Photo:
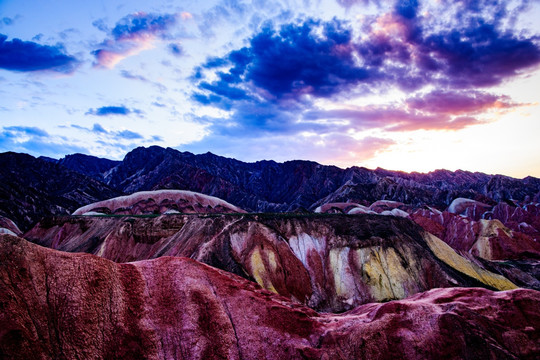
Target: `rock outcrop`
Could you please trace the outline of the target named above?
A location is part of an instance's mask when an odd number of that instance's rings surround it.
[[[109,170],[120,164],[120,161],[116,161],[82,154],[72,154],[58,160],[42,157],[40,158],[63,166],[77,172],[88,176],[100,181],[104,181],[103,180]]]
[[[209,215],[164,215],[157,217],[104,217],[100,216],[60,217],[46,219],[24,235],[28,239],[41,245],[64,251],[92,253],[117,262],[127,262],[167,256],[186,256],[257,282],[266,289],[318,310],[329,311],[343,311],[368,302],[401,299],[433,288],[461,286],[479,286],[502,290],[515,288],[514,284],[502,276],[490,272],[460,256],[445,243],[424,231],[409,219],[377,215],[327,215],[269,214]]]
[[[540,260],[540,242],[532,236],[509,229],[499,219],[481,219],[476,221],[469,217],[457,215],[447,211],[442,212],[431,209],[419,209],[411,215],[412,219],[425,229],[443,240],[455,249],[464,252],[489,260],[514,260],[533,259]],[[471,206],[463,210],[469,212]]]
[[[89,214],[94,215],[101,214],[128,215],[156,214],[173,213],[245,213],[245,211],[235,206],[220,199],[211,196],[184,190],[158,190],[156,191],[145,191],[102,201],[84,206],[74,211],[73,215],[82,215]]]
[[[435,289],[403,300],[379,304],[367,304],[340,315],[319,313],[264,290],[253,283],[234,275],[186,258],[163,257],[156,260],[119,264],[92,255],[64,253],[44,248],[10,235],[0,235],[0,357],[12,359],[46,358],[67,359],[113,358],[152,359],[416,359],[537,359],[540,355],[540,293],[533,290],[517,290],[497,292],[476,288]]]

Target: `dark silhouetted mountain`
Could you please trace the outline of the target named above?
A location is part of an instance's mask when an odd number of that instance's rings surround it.
[[[247,163],[207,153],[199,155],[154,146],[147,148],[140,147],[127,154],[120,164],[108,172],[105,181],[111,186],[125,193],[166,188],[191,190],[218,197],[250,211],[293,211],[299,208],[313,209],[325,203],[342,202],[370,203],[383,199],[398,201],[417,206],[425,204],[444,209],[456,198],[460,197],[473,199],[493,205],[501,201],[534,199],[540,197],[540,179],[529,177],[521,180],[499,175],[489,175],[458,170],[454,172],[439,170],[427,174],[398,172],[381,169],[372,170],[356,167],[345,169],[322,165],[308,161],[290,161],[282,163],[263,161]]]
[[[23,231],[38,221],[44,216],[56,214],[69,214],[79,207],[86,204],[120,195],[120,193],[101,182],[52,162],[35,158],[29,155],[10,152],[0,154],[0,214],[14,221]]]
[[[39,158],[62,165],[67,168],[88,176],[103,182],[106,172],[121,163],[121,162],[78,153],[76,154],[72,154],[58,160],[45,157],[41,157]]]
[[[417,207],[427,205],[443,210],[456,198],[468,198],[490,205],[495,205],[502,201],[514,206],[516,202],[540,201],[540,179],[529,177],[521,180],[499,175],[488,175],[476,172],[439,170],[425,174],[400,172],[381,169],[371,170],[359,167],[344,169],[333,166],[327,166],[309,161],[289,161],[282,163],[271,161],[262,161],[247,163],[209,153],[198,155],[169,148],[153,146],[147,148],[139,147],[130,152],[119,162],[78,154],[70,155],[60,160],[38,159],[43,164],[54,163],[108,184],[66,182],[72,186],[68,191],[74,191],[77,186],[92,186],[96,189],[116,189],[116,195],[150,190],[167,189],[189,190],[217,197],[250,212],[290,212],[305,209],[312,211],[319,206],[329,203],[351,202],[366,205],[382,199],[398,201]],[[107,193],[99,194],[94,192],[86,198],[79,197],[76,205],[67,207],[60,203],[60,207],[72,209],[108,197]],[[10,177],[11,183],[21,182],[21,187],[26,185],[24,178]],[[41,214],[54,214],[51,207],[37,211]],[[62,183],[63,172],[55,175],[54,181]],[[24,227],[30,222],[27,218],[20,226]],[[78,188],[79,193],[89,193],[82,188]],[[17,222],[19,218],[11,217]]]
[[[345,171],[336,167],[320,165],[314,162],[302,161],[293,161],[282,163],[270,161],[262,161],[254,163],[247,163],[214,155],[210,153],[199,155],[154,146],[147,148],[138,148],[127,154],[121,164],[111,170],[105,180],[111,186],[126,193],[144,190],[169,189],[181,189],[194,191],[218,197],[247,210],[262,212],[269,211],[291,211],[301,206],[308,206],[338,187],[344,181]]]

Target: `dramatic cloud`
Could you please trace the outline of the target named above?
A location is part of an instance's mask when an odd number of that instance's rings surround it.
[[[194,71],[191,77],[197,87],[191,98],[201,104],[225,110],[229,115],[224,118],[204,118],[199,120],[207,124],[213,135],[236,137],[252,136],[259,137],[277,134],[317,133],[321,138],[335,132],[361,131],[379,129],[390,132],[424,130],[457,131],[486,121],[482,115],[492,111],[499,112],[519,106],[506,96],[493,94],[478,89],[494,86],[540,64],[540,50],[537,38],[509,32],[485,21],[475,8],[485,6],[467,1],[455,5],[457,10],[464,11],[463,20],[449,30],[440,20],[426,14],[426,10],[417,0],[397,1],[391,11],[378,16],[368,17],[361,28],[335,19],[327,22],[309,19],[277,27],[268,22],[251,38],[246,46],[221,57],[211,57]],[[340,101],[366,94],[382,94],[397,87],[407,94],[405,99],[381,105],[337,106]],[[501,19],[510,13],[505,6],[493,7]],[[334,101],[332,109],[321,108],[317,100]],[[342,1],[341,5],[350,6],[358,1]]]
[[[497,27],[496,23],[488,23],[479,15],[467,16],[467,9],[462,9],[459,18],[467,19],[455,24],[449,24],[443,29],[431,23],[434,19],[419,16],[419,5],[417,1],[398,1],[394,12],[379,16],[368,28],[369,32],[367,37],[356,45],[364,63],[380,68],[381,73],[385,74],[385,83],[395,85],[406,90],[417,89],[429,84],[459,89],[494,86],[517,75],[522,71],[540,65],[540,50],[537,39],[508,32]],[[506,13],[501,10],[500,17]]]
[[[33,42],[16,39],[7,42],[7,36],[0,34],[0,68],[13,71],[22,72],[45,71],[53,71],[68,74],[73,72],[79,63],[75,57],[66,54],[63,46],[59,45],[53,46],[41,45]]]
[[[100,48],[92,53],[96,58],[95,65],[108,68],[112,68],[119,62],[125,58],[137,54],[142,51],[152,48],[154,42],[158,39],[168,39],[167,31],[176,23],[178,16],[174,14],[151,14],[139,12],[140,13],[131,14],[121,19],[110,32],[110,38],[103,42]],[[94,22],[94,26],[101,30],[109,30],[102,21]]]
[[[142,111],[137,109],[130,109],[122,105],[120,106],[106,106],[95,109],[90,109],[85,113],[88,115],[102,116],[117,115],[123,115],[123,116],[131,114],[131,113],[140,114],[142,113]]]
[[[199,88],[207,90],[219,96],[233,100],[245,99],[248,97],[241,85],[249,83],[256,87],[251,91],[269,100],[291,97],[295,98],[308,94],[320,97],[327,97],[351,88],[368,78],[371,74],[354,60],[355,50],[351,45],[352,31],[338,20],[324,23],[317,20],[309,19],[301,24],[293,24],[282,26],[277,32],[270,24],[250,40],[250,46],[232,52],[225,58],[211,58],[202,67],[207,69],[220,68],[226,65],[232,66],[227,72],[217,71],[219,80],[210,83],[203,81],[199,84]],[[209,101],[201,97],[203,103]]]

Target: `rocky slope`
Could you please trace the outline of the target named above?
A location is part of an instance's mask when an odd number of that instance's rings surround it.
[[[9,235],[0,235],[0,357],[12,359],[46,358],[67,359],[83,358],[180,359],[428,359],[537,359],[540,355],[540,293],[533,290],[517,290],[498,292],[475,288],[438,289],[416,295],[405,300],[363,305],[341,315],[318,313],[261,289],[256,285],[239,277],[186,258],[163,257],[156,260],[119,264],[91,255],[64,253],[44,248]]]
[[[87,252],[118,262],[127,262],[167,256],[185,256],[236,274],[257,282],[264,288],[316,309],[326,311],[343,311],[368,302],[401,299],[432,288],[462,286],[482,286],[492,289],[506,290],[517,287],[501,275],[492,273],[460,256],[442,241],[424,231],[410,220],[392,216],[370,215],[309,215],[277,214],[211,215],[164,215],[157,217],[105,217],[101,216],[59,217],[46,219],[24,235],[26,239],[51,248],[71,252]]]
[[[102,201],[84,206],[74,211],[73,215],[94,215],[103,214],[126,215],[157,214],[170,213],[245,213],[245,211],[218,198],[194,192],[182,190],[158,190],[156,191],[145,191]]]
[[[0,215],[12,219],[23,231],[33,225],[45,215],[52,215],[69,214],[82,205],[117,196],[121,193],[103,183],[59,165],[24,154],[12,153],[0,153]]]

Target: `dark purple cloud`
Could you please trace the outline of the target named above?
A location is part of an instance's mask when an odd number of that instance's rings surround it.
[[[397,1],[394,13],[381,16],[369,26],[369,35],[365,40],[355,43],[365,64],[378,67],[381,73],[385,74],[384,83],[396,85],[405,90],[415,90],[430,84],[457,89],[494,86],[517,75],[524,70],[538,66],[540,62],[540,48],[536,37],[512,33],[507,30],[502,30],[497,21],[488,22],[482,17],[483,13],[471,15],[466,8],[459,11],[458,18],[464,19],[455,24],[447,24],[447,28],[432,31],[431,24],[427,19],[418,15],[419,4],[415,1]],[[493,5],[499,13],[492,18],[500,20],[507,12],[506,7]],[[465,4],[474,8],[475,4]],[[482,3],[494,3],[498,5],[496,1]]]
[[[490,121],[488,114],[522,106],[506,96],[489,92],[488,88],[500,84],[540,65],[539,37],[509,31],[507,26],[518,7],[509,10],[506,5],[495,0],[447,2],[451,17],[435,17],[429,14],[433,5],[415,0],[395,0],[389,12],[378,16],[367,16],[362,25],[345,23],[338,20],[327,21],[307,19],[275,27],[269,21],[247,41],[247,45],[220,57],[212,57],[195,69],[191,78],[196,87],[191,97],[200,103],[229,111],[226,118],[203,118],[199,120],[206,125],[220,145],[241,138],[242,143],[250,137],[257,139],[299,136],[317,134],[313,141],[331,146],[339,133],[344,135],[350,150],[356,139],[348,134],[374,129],[390,132],[423,130],[456,131]],[[354,106],[348,105],[330,110],[319,107],[319,100],[330,100],[336,103],[368,93],[384,95],[388,90],[398,88],[406,94],[405,99],[381,105]],[[367,5],[367,1],[340,1],[342,6]],[[365,149],[382,149],[391,145],[389,139]]]
[[[508,97],[477,91],[470,91],[464,92],[435,90],[427,94],[420,96],[411,97],[406,100],[407,107],[413,110],[437,114],[449,114],[453,115],[470,114],[475,114],[483,112],[490,109],[498,109],[509,108],[519,106],[519,104],[512,103]]]
[[[99,108],[93,109],[89,109],[86,114],[89,115],[103,116],[116,115],[120,115],[124,116],[133,113],[141,114],[141,111],[137,109],[130,109],[122,105],[120,106],[104,106]]]
[[[503,31],[477,17],[469,21],[460,28],[430,32],[422,17],[418,17],[419,5],[416,0],[399,0],[393,12],[379,17],[367,29],[368,35],[360,39],[353,37],[352,28],[337,20],[326,22],[308,19],[301,23],[285,25],[276,30],[271,25],[267,25],[249,41],[249,46],[231,52],[224,57],[208,59],[192,76],[201,90],[208,90],[197,94],[194,98],[205,104],[211,103],[231,106],[226,100],[243,100],[255,95],[264,97],[269,101],[279,101],[285,99],[298,99],[307,94],[316,97],[330,97],[352,91],[361,86],[377,89],[396,86],[407,91],[417,90],[429,84],[451,89],[462,89],[493,86],[515,76],[524,70],[540,65],[540,49],[534,37],[529,38]],[[211,83],[204,81],[204,71],[214,71],[219,79]]]
[[[62,45],[50,46],[28,41],[23,41],[19,39],[14,39],[7,42],[7,36],[0,34],[0,68],[12,71],[24,72],[43,71],[53,71],[68,74],[73,72],[80,62],[74,57],[66,54]]]
[[[419,5],[418,1],[416,0],[398,0],[396,3],[395,9],[396,13],[403,17],[407,19],[411,19],[416,18]]]
[[[300,24],[292,24],[281,26],[278,31],[269,24],[250,40],[250,46],[232,52],[223,58],[211,58],[202,67],[207,68],[219,68],[229,65],[229,70],[216,72],[220,79],[212,83],[204,82],[199,83],[199,87],[220,96],[234,100],[239,100],[249,98],[245,91],[236,84],[252,83],[256,89],[260,89],[260,95],[270,99],[292,98],[308,94],[320,97],[329,97],[352,87],[369,78],[370,74],[366,69],[358,65],[354,57],[355,51],[351,45],[352,31],[338,20],[326,22],[309,19]]]
[[[455,30],[428,36],[420,46],[420,51],[425,54],[431,53],[437,59],[442,73],[446,75],[445,83],[454,88],[483,87],[497,85],[506,79],[517,75],[520,70],[540,64],[540,50],[537,44],[531,39],[522,38],[506,33],[502,33],[490,24],[485,24],[480,21],[461,31]]]

